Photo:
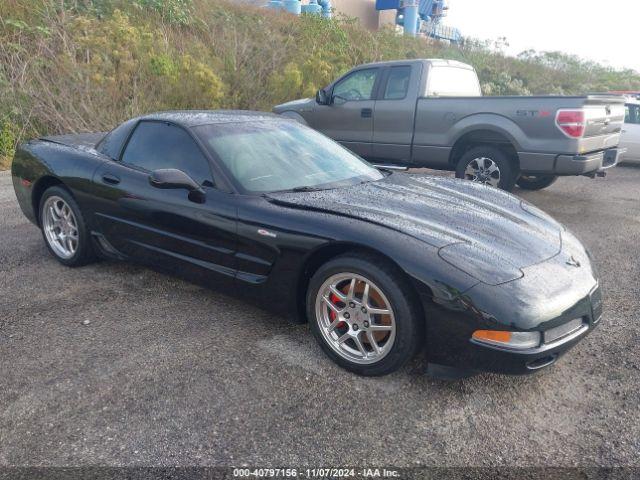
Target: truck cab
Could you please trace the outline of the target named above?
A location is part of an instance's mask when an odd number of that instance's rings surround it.
[[[444,95],[470,96],[477,97],[482,95],[480,85],[474,68],[460,62],[444,60],[426,62],[422,60],[407,60],[370,64],[356,67],[319,92],[315,100],[296,101],[276,107],[273,111],[298,120],[334,139],[366,159],[402,164],[411,163],[411,147],[413,140],[415,113],[417,99],[434,91]],[[431,79],[428,86],[426,78]]]

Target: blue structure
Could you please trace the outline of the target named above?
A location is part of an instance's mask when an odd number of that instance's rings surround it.
[[[446,40],[457,44],[461,39],[461,34],[457,29],[441,25],[441,21],[446,15],[448,8],[447,0],[376,0],[376,10],[397,10],[396,23],[404,27],[405,34],[414,36],[419,32],[423,33],[428,36],[440,40]]]
[[[311,14],[321,14],[326,18],[331,18],[332,14],[332,9],[331,0],[309,0],[308,5],[302,5],[300,0],[270,0],[267,5],[267,7],[277,10],[281,10],[298,15],[302,13]]]
[[[405,34],[415,36],[420,33],[432,38],[458,43],[461,39],[461,35],[458,29],[442,25],[441,21],[446,15],[448,8],[447,0],[376,0],[376,10],[397,10],[396,23],[404,27]],[[287,12],[297,15],[304,14],[321,14],[328,19],[332,17],[332,7],[331,0],[309,0],[308,4],[303,5],[300,0],[269,0],[266,6],[273,9]]]
[[[405,0],[400,2],[402,6],[402,14],[398,10],[397,23],[399,19],[398,16],[402,16],[402,24],[404,28],[405,35],[416,36],[420,28],[419,4],[418,0]]]

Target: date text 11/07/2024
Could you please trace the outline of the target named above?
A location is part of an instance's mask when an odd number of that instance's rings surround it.
[[[280,477],[285,478],[388,478],[399,478],[400,474],[398,470],[383,468],[300,468],[235,468],[233,471],[233,478],[276,478]]]

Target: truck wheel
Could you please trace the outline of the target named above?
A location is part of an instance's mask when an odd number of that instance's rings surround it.
[[[464,154],[457,163],[456,172],[456,177],[493,186],[506,191],[512,191],[515,185],[517,170],[512,163],[506,154],[497,148],[489,146],[479,146],[471,149]]]
[[[549,175],[521,175],[516,184],[521,188],[527,190],[540,190],[548,187],[555,183],[559,176]]]

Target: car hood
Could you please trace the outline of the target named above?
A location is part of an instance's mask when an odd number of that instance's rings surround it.
[[[301,111],[299,110],[305,109],[312,108],[315,100],[310,98],[306,98],[288,102],[283,104],[278,105],[273,108],[273,113],[281,113],[288,110]]]
[[[334,189],[311,192],[274,193],[268,195],[272,200],[289,207],[318,210],[374,223],[412,236],[438,249],[441,258],[483,282],[496,285],[523,276],[522,269],[554,257],[562,248],[561,234],[563,227],[544,212],[512,195],[494,188],[467,181],[433,176],[395,173],[380,181]]]

